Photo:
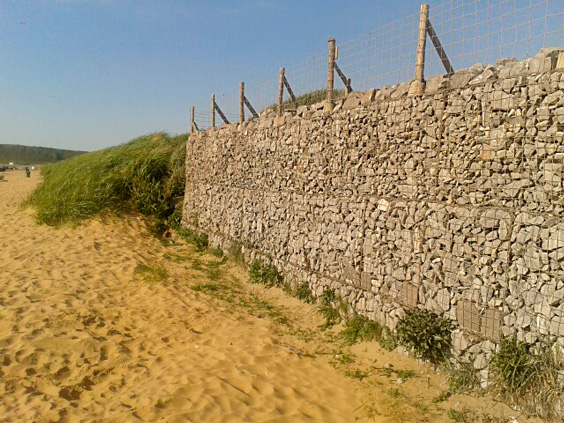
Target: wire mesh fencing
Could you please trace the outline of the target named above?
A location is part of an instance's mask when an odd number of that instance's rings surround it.
[[[521,60],[531,57],[544,47],[564,46],[564,2],[551,0],[451,0],[429,8],[428,22],[424,60],[424,78],[446,74],[444,61],[435,50],[435,42],[439,43],[454,70],[467,68],[477,63],[494,64],[501,58],[512,57]],[[413,80],[415,73],[421,12],[415,9],[410,15],[385,25],[347,42],[337,42],[337,49],[334,63],[343,76],[335,75],[335,93],[337,97],[345,93],[345,81],[349,78],[352,91],[364,91]],[[284,75],[294,97],[285,89],[280,110],[289,109],[322,101],[327,97],[329,57],[326,51],[317,53],[301,63],[286,68]],[[258,113],[270,108],[276,109],[281,80],[277,69],[262,80],[245,85],[244,96]],[[229,123],[237,123],[253,116],[247,107],[243,107],[244,117],[241,113],[242,99],[240,90],[236,87],[231,92],[216,96],[216,103]],[[216,112],[214,121],[211,94],[209,99],[196,104],[194,120],[199,130],[225,123]],[[430,37],[429,28],[436,33],[435,37]]]

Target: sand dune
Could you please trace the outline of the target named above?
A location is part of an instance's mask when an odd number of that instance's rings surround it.
[[[431,399],[446,387],[445,381],[428,367],[396,354],[382,352],[374,343],[343,350],[329,335],[315,330],[320,321],[315,309],[275,291],[249,285],[239,267],[175,242],[165,245],[150,235],[142,219],[132,217],[95,220],[77,228],[56,229],[35,224],[32,212],[18,207],[39,181],[37,172],[28,180],[22,172],[11,172],[0,185],[0,422],[273,422],[448,421],[446,409],[471,405],[478,412],[492,412],[492,402],[468,397],[441,404],[442,410],[432,405]],[[392,361],[394,366],[413,370],[419,376],[399,385],[395,377],[374,370]],[[347,377],[345,371],[356,367],[372,370],[368,379]],[[355,356],[355,364],[346,364],[338,355]],[[507,408],[496,407],[495,413],[516,414]]]

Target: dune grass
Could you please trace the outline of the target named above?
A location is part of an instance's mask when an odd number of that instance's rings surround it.
[[[317,90],[306,93],[297,97],[295,102],[290,99],[285,100],[282,104],[282,110],[293,110],[300,106],[309,106],[326,100],[327,96],[327,92],[326,88],[321,90]],[[335,101],[340,99],[345,96],[345,90],[337,89],[333,91],[333,100]],[[268,108],[276,110],[277,106],[275,103]]]
[[[55,226],[66,224],[77,224],[84,220],[106,212],[120,212],[135,211],[155,218],[155,230],[160,231],[179,223],[181,212],[181,203],[184,193],[185,146],[187,135],[171,137],[164,133],[157,133],[138,138],[121,145],[81,155],[42,168],[43,181],[31,195],[25,204],[35,208],[39,222]]]

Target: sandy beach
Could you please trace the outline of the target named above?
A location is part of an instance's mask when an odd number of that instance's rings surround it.
[[[365,421],[388,422],[448,422],[448,410],[469,407],[478,415],[518,416],[515,412],[488,399],[456,395],[437,405],[431,400],[449,385],[430,367],[398,354],[386,352],[373,342],[344,348],[330,331],[321,332],[317,327],[322,321],[315,308],[275,290],[249,284],[244,269],[173,239],[164,243],[152,236],[143,220],[137,217],[96,219],[78,227],[57,229],[35,224],[32,210],[19,207],[40,180],[37,171],[29,179],[21,172],[7,172],[0,193],[0,422],[344,422]],[[415,377],[400,379],[397,369],[413,372]]]

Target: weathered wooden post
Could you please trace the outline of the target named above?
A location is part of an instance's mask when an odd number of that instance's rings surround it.
[[[427,23],[429,12],[429,6],[426,4],[422,4],[420,11],[420,18],[418,36],[418,41],[416,57],[416,64],[415,79],[420,82],[424,82],[424,75],[425,55],[426,41]]]
[[[240,85],[240,123],[243,123],[245,119],[244,114],[244,97],[245,99],[244,92],[244,82],[241,82]]]
[[[195,132],[194,127],[195,129],[195,106],[192,106],[191,108],[191,112],[190,129],[190,133],[194,133]]]
[[[418,40],[416,56],[415,78],[413,87],[410,91],[414,94],[420,94],[423,92],[425,83],[424,78],[425,55],[426,41],[427,26],[429,11],[429,6],[426,4],[422,4],[420,10],[420,18],[418,36]]]
[[[285,70],[282,66],[279,71],[279,88],[278,92],[277,109],[277,116],[280,116],[282,113],[283,93],[284,85],[284,78]]]
[[[328,66],[327,93],[327,97],[325,109],[327,111],[332,111],[333,107],[333,99],[334,77],[335,50],[335,38],[328,38],[329,45]]]
[[[427,17],[426,26],[426,30],[428,35],[431,40],[440,59],[448,75],[454,74],[454,70],[443,48],[430,20]]]
[[[211,114],[211,124],[212,128],[215,128],[215,94],[212,94],[211,109],[212,107]]]

